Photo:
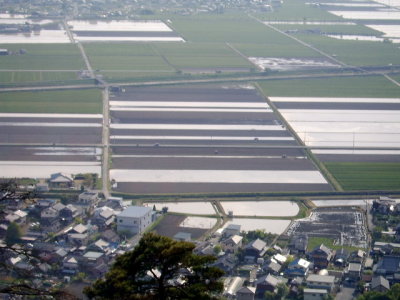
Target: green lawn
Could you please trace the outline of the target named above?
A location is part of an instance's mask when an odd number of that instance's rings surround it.
[[[400,190],[400,163],[360,163],[345,162],[341,163],[325,163],[326,167],[344,189],[345,190]]]
[[[68,44],[4,44],[0,44],[0,48],[5,48],[14,53],[6,56],[0,56],[0,69],[21,70],[78,70],[84,68],[84,62],[76,45]],[[26,54],[15,54],[21,49],[26,49]]]
[[[334,240],[332,239],[327,238],[323,237],[310,237],[308,242],[307,251],[309,252],[313,250],[316,247],[322,244],[323,244],[329,248],[334,250],[338,250],[342,248],[347,249],[347,250],[352,252],[353,251],[359,250],[360,248],[350,246],[346,246],[336,245],[333,244]]]
[[[359,76],[357,77],[346,77],[320,78],[284,80],[264,81],[258,82],[265,95],[270,96],[280,96],[315,97],[376,97],[399,98],[400,88],[382,76]]]
[[[102,113],[102,100],[101,91],[96,89],[90,89],[88,90],[75,90],[53,91],[29,92],[8,92],[0,93],[0,112],[11,113],[86,113]]]

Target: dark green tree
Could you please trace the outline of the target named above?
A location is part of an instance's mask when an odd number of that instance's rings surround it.
[[[394,284],[390,289],[389,291],[385,292],[379,292],[373,291],[367,292],[357,298],[357,300],[400,300],[400,284]]]
[[[220,279],[224,271],[209,265],[216,260],[214,256],[200,256],[193,253],[194,243],[177,241],[152,233],[146,233],[132,251],[118,257],[104,279],[97,280],[91,287],[85,289],[85,294],[92,299],[157,299],[161,300],[168,299],[218,299],[218,294],[223,290],[223,285]]]
[[[12,222],[8,227],[6,232],[5,241],[7,245],[7,246],[11,246],[19,241],[21,237],[21,230],[18,224]]]

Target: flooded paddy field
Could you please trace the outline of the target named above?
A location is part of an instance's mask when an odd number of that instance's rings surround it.
[[[299,208],[297,204],[293,202],[287,201],[222,201],[220,202],[226,213],[227,212],[232,211],[234,216],[275,216],[295,216],[299,212]]]
[[[164,207],[168,207],[168,212],[172,212],[185,214],[206,215],[212,215],[216,213],[210,202],[148,202],[146,203],[142,203],[146,206],[151,207],[155,206],[156,210],[160,210]]]
[[[0,146],[0,177],[10,178],[15,177],[48,178],[51,174],[61,172],[66,174],[89,173],[97,173],[100,177],[101,173],[101,159],[102,149],[95,147],[46,147],[24,146]]]
[[[312,200],[312,201],[317,207],[321,207],[350,206],[357,206],[362,208],[365,209],[368,202],[368,205],[372,205],[373,200],[367,199],[326,199],[324,200]]]
[[[56,114],[44,114],[40,115],[30,114],[12,114],[2,113],[0,116],[0,143],[23,143],[32,144],[43,143],[66,144],[101,144],[102,115]]]
[[[11,28],[11,33],[5,33],[5,31],[0,31],[0,38],[1,44],[41,44],[45,43],[50,44],[66,44],[71,43],[66,32],[58,22],[58,21],[42,19],[42,20],[26,18],[28,17],[25,15],[20,15],[0,14],[0,25]],[[20,30],[18,29],[24,25],[24,30]],[[29,31],[25,30],[30,27]]]
[[[250,192],[288,190],[330,189],[329,185],[312,163],[306,159],[302,150],[284,148],[297,143],[280,121],[273,113],[263,97],[252,87],[230,86],[206,86],[202,89],[188,86],[183,88],[147,88],[129,89],[111,97],[111,142],[113,146],[113,167],[110,171],[110,178],[117,182],[117,191],[136,193],[190,193],[213,192]],[[279,147],[276,149],[263,149],[270,146]],[[231,94],[233,99],[232,103],[229,102]]]
[[[180,42],[184,41],[181,37],[176,34],[168,25],[160,21],[123,21],[125,20],[118,21],[68,21],[68,23],[74,36],[75,40],[83,42],[92,42],[97,41],[101,42],[108,41],[129,41],[138,42],[149,41],[158,42],[156,41]]]
[[[50,147],[26,146],[0,146],[0,154],[1,160],[14,161],[34,161],[38,160],[43,161],[55,161],[53,160],[62,161],[100,161],[102,152],[102,149],[97,147],[56,147],[58,146]]]
[[[145,157],[118,157],[113,159],[113,167],[120,169],[125,169],[136,168],[146,170],[152,170],[156,168],[162,170],[166,170],[174,168],[178,170],[208,170],[212,169],[217,170],[276,170],[278,171],[283,169],[288,170],[299,170],[297,171],[307,170],[314,171],[315,169],[307,159],[287,158],[259,158],[219,157],[219,155],[215,155],[214,157],[186,157],[182,156],[178,157],[157,157],[153,156]]]
[[[282,234],[290,224],[292,222],[289,220],[275,220],[261,219],[241,218],[234,218],[226,222],[225,227],[229,226],[231,224],[236,224],[241,226],[241,231],[245,231],[264,230],[267,232],[275,234]]]
[[[125,193],[142,194],[166,194],[189,193],[254,193],[277,192],[322,191],[333,191],[330,185],[326,183],[315,183],[311,184],[299,183],[224,183],[203,183],[195,182],[191,183],[169,182],[160,182],[156,183],[152,182],[118,182],[116,191]]]
[[[396,147],[400,145],[400,99],[362,98],[344,98],[340,100],[328,98],[293,98],[293,100],[287,97],[283,98],[276,98],[272,97],[271,99],[277,106],[282,114],[306,145],[313,146],[354,147]]]
[[[249,57],[249,60],[259,67],[263,69],[268,69],[280,71],[308,70],[320,69],[335,68],[340,68],[340,65],[326,59],[320,58],[321,59],[315,58],[290,58],[268,57]]]

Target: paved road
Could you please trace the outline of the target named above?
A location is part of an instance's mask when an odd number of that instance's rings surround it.
[[[109,177],[109,123],[110,125],[109,116],[109,93],[107,85],[103,91],[103,124],[102,137],[103,145],[102,168],[102,175],[103,193],[106,198],[110,197],[109,186],[109,182],[110,184]]]

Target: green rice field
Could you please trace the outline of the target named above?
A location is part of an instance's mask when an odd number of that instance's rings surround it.
[[[352,77],[342,77],[320,78],[297,79],[283,80],[259,81],[258,84],[266,96],[283,96],[314,97],[367,97],[398,98],[400,88],[382,76],[356,76]]]
[[[0,56],[0,68],[3,70],[78,70],[84,68],[84,62],[76,45],[68,44],[12,44],[2,45],[0,40],[0,48],[6,48],[13,53],[5,56]],[[19,54],[20,49],[24,49],[27,52],[24,54]]]
[[[5,113],[92,113],[97,114],[102,113],[102,100],[101,91],[96,89],[90,89],[86,90],[65,90],[61,91],[19,92],[4,92],[0,93],[0,112]]]
[[[400,190],[400,163],[365,163],[344,162],[340,163],[325,163],[325,165],[328,170],[335,178],[343,188],[345,190]]]

